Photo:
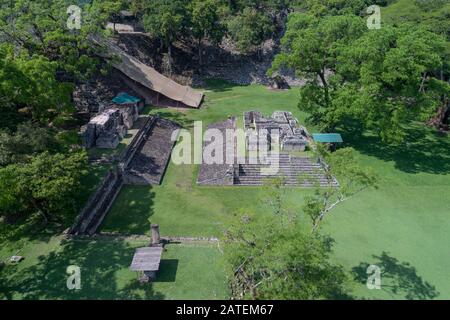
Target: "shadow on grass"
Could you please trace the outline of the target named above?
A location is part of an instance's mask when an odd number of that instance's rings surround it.
[[[152,190],[152,186],[130,186],[126,185],[122,189],[115,201],[112,207],[108,213],[104,221],[100,227],[100,231],[105,232],[115,232],[125,234],[149,234],[151,227],[150,219],[154,212],[153,207],[155,194]]]
[[[362,153],[370,156],[374,156],[385,161],[394,161],[396,169],[409,173],[417,173],[421,172],[437,174],[446,174],[450,173],[450,139],[435,131],[420,124],[416,124],[407,128],[404,142],[400,144],[390,145],[381,141],[379,137],[374,134],[370,135],[362,135],[361,130],[355,129],[349,131],[345,134],[344,139],[347,143]]]
[[[175,259],[162,259],[160,262],[160,270],[157,275],[156,280],[153,281],[155,282],[175,282],[179,263],[179,260]]]
[[[234,88],[239,87],[244,87],[249,85],[244,85],[232,83],[228,81],[221,79],[209,78],[211,79],[206,79],[205,82],[206,86],[205,89],[214,92],[225,92],[230,91]]]
[[[17,266],[8,265],[2,270],[0,288],[0,298],[41,299],[93,299],[97,300],[110,299],[164,299],[164,295],[154,291],[151,284],[139,284],[137,276],[128,270],[134,252],[134,248],[121,241],[64,241],[61,250],[52,252],[48,255],[39,257],[37,262],[32,266],[21,269]],[[67,267],[71,265],[79,266],[81,270],[81,290],[68,290],[67,285],[67,280],[69,276],[66,272]]]
[[[174,122],[178,124],[182,127],[186,129],[191,128],[193,125],[193,121],[188,119],[184,113],[180,112],[172,112],[164,110],[159,109],[155,114],[164,119],[166,119]]]
[[[439,294],[435,287],[420,277],[414,267],[407,262],[399,262],[396,258],[389,256],[387,252],[382,252],[380,256],[373,255],[374,262],[370,264],[363,262],[352,269],[355,280],[365,284],[367,281],[367,268],[372,264],[380,267],[382,272],[381,277],[382,284],[380,289],[393,296],[400,296],[406,299],[416,299],[420,300],[436,298]]]

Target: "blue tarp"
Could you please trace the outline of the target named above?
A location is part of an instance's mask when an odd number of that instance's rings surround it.
[[[122,92],[123,93],[119,93],[112,101],[117,104],[130,104],[137,103],[141,101],[142,100],[138,98]]]
[[[343,143],[343,140],[340,134],[336,133],[326,133],[324,134],[314,134],[312,135],[315,142],[330,143]]]

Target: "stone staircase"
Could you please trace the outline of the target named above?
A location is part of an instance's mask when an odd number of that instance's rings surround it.
[[[173,131],[179,128],[178,125],[170,121],[156,117],[149,117],[129,146],[120,157],[120,163],[107,174],[90,198],[78,216],[74,224],[68,232],[72,235],[91,235],[95,233],[101,224],[121,189],[123,185],[130,184],[143,185],[156,184],[160,184],[169,161],[174,142],[171,141],[171,136]]]
[[[171,153],[175,142],[171,140],[172,132],[180,128],[172,122],[164,119],[158,118],[155,122],[144,142],[136,152],[126,168],[125,169],[125,183],[128,184],[139,185],[160,184],[170,159]]]
[[[69,233],[73,235],[90,235],[95,233],[115,199],[119,193],[123,185],[123,179],[120,171],[113,169],[107,175],[97,190],[90,198],[78,217],[75,223],[72,227]]]
[[[329,186],[329,182],[321,165],[321,164],[313,162],[310,158],[304,157],[294,157],[282,152],[279,156],[279,169],[277,173],[269,175],[263,175],[261,170],[264,168],[269,168],[269,165],[260,163],[254,164],[250,161],[246,164],[240,164],[235,167],[234,185],[253,186],[259,186],[264,184],[266,180],[278,177],[283,177],[286,185],[291,186],[313,187],[318,185],[322,187]],[[332,186],[337,187],[338,183],[333,177],[332,182]],[[274,158],[268,158],[269,163],[275,163]]]

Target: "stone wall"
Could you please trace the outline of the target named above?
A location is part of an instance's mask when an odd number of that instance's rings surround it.
[[[71,229],[70,229],[69,233],[73,235],[90,235],[94,234],[100,225],[121,189],[123,185],[123,179],[121,171],[117,167],[110,170],[97,189],[91,196],[85,206],[80,213]]]
[[[128,147],[119,158],[119,164],[114,168],[110,170],[86,204],[78,216],[73,226],[68,233],[72,235],[93,235],[98,229],[124,184],[159,184],[167,167],[172,149],[174,144],[171,140],[171,133],[180,126],[170,121],[162,119],[156,116],[147,119]],[[145,163],[141,164],[143,154],[145,157]],[[149,164],[157,168],[148,168]],[[149,155],[155,159],[148,159]]]
[[[155,117],[149,117],[134,138],[130,144],[122,154],[120,157],[120,165],[122,166],[122,170],[126,170],[134,156],[136,152],[140,149],[142,145],[148,137],[151,130],[157,118]]]
[[[115,168],[111,169],[100,184],[95,192],[91,196],[85,206],[80,213],[77,218],[69,233],[73,235],[91,235],[96,232],[121,189],[125,183],[124,178],[124,169],[132,159],[136,151],[144,143],[148,133],[155,122],[155,117],[149,117],[144,125],[136,135],[132,142],[120,157],[120,162]]]

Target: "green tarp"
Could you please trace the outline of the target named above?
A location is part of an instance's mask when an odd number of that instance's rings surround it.
[[[340,134],[336,133],[328,133],[324,134],[314,134],[312,135],[315,142],[328,143],[342,143],[343,141],[343,140]]]
[[[142,100],[138,98],[130,95],[126,93],[119,93],[112,101],[117,104],[130,104],[137,103],[141,101]]]

